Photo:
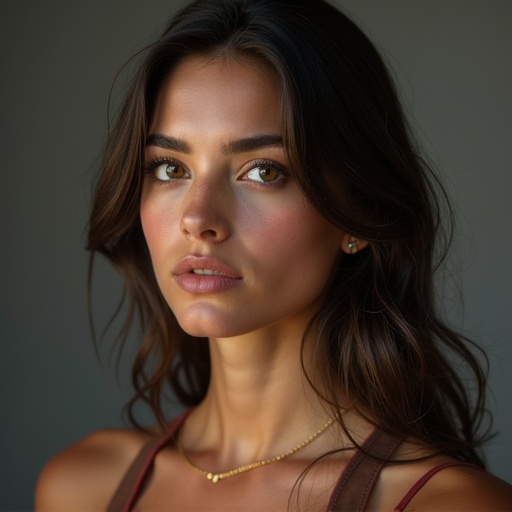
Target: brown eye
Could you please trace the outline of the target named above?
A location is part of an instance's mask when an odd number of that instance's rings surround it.
[[[272,181],[276,180],[279,176],[280,174],[278,170],[274,168],[270,167],[261,167],[259,171],[259,175],[262,181]]]
[[[279,180],[283,177],[283,172],[276,167],[269,164],[260,164],[250,169],[246,174],[246,179],[252,181],[262,183],[270,183],[275,182]]]
[[[185,178],[187,174],[183,166],[177,164],[169,163],[165,163],[155,167],[154,172],[154,177],[161,181],[168,181],[174,179],[178,179]]]

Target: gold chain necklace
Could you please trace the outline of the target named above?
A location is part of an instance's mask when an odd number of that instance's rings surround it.
[[[217,483],[219,480],[234,476],[241,473],[275,462],[282,460],[292,455],[307,446],[315,439],[324,432],[327,428],[333,424],[333,419],[330,418],[327,423],[311,435],[304,441],[290,450],[280,455],[267,459],[248,464],[222,473],[213,473],[203,469],[193,464],[186,453],[182,444],[183,428],[181,428],[176,442],[179,452],[188,466],[205,477],[213,483]]]

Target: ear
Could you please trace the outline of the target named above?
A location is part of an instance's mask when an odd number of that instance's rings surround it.
[[[364,249],[368,246],[368,241],[360,239],[348,234],[345,234],[342,239],[341,249],[344,253],[349,254],[354,254]]]

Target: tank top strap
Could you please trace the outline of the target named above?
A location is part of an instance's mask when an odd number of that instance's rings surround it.
[[[156,455],[166,446],[171,442],[190,411],[186,411],[169,424],[169,431],[164,435],[149,441],[144,445],[124,475],[123,478],[107,508],[107,512],[129,512],[132,508],[153,465]]]
[[[460,466],[473,468],[482,471],[482,468],[472,463],[458,460],[453,460],[438,465],[432,468],[428,471],[414,484],[396,507],[395,506],[394,512],[403,512],[405,508],[420,489],[436,474],[446,468]]]
[[[383,466],[387,463],[404,438],[389,434],[380,429],[376,428],[351,458],[344,469],[331,495],[327,509],[328,512],[344,512],[348,511],[359,512],[364,511],[372,490]]]

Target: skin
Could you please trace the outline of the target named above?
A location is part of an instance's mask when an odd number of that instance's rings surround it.
[[[178,68],[162,87],[150,132],[183,141],[189,147],[187,152],[162,148],[155,143],[146,145],[146,164],[172,159],[177,170],[172,174],[184,177],[169,179],[165,173],[168,164],[159,165],[146,180],[141,201],[141,221],[160,288],[183,329],[190,334],[218,339],[243,337],[249,335],[265,340],[279,332],[298,332],[315,309],[348,236],[330,224],[306,201],[289,168],[282,144],[245,151],[225,151],[232,141],[257,136],[281,136],[279,105],[273,75],[262,67],[256,75],[252,67],[226,62],[208,64],[201,59],[194,59]],[[198,294],[182,290],[172,275],[179,261],[190,255],[210,256],[228,265],[240,279],[234,288],[220,293]],[[266,183],[259,174],[265,168],[270,175]],[[270,163],[260,164],[261,158]]]
[[[291,396],[302,413],[311,407],[305,402],[314,398],[303,391],[299,357],[299,345],[305,325],[316,309],[334,268],[350,238],[321,217],[306,200],[289,169],[282,143],[244,151],[225,151],[232,141],[259,136],[281,137],[278,94],[273,74],[261,65],[222,61],[213,63],[197,57],[182,64],[162,85],[149,134],[182,140],[189,150],[177,151],[150,144],[146,148],[146,164],[171,159],[181,167],[176,173],[182,178],[169,180],[164,172],[166,165],[153,169],[146,179],[141,202],[141,221],[160,288],[183,329],[194,336],[209,336],[212,359],[212,380],[207,399],[195,413],[203,419],[197,425],[209,425],[208,432],[187,427],[190,444],[207,437],[207,446],[218,446],[219,438],[226,448],[217,460],[229,467],[264,458],[276,441],[273,431],[281,429],[295,417],[302,423],[301,415],[284,403]],[[191,293],[180,288],[173,274],[179,262],[190,255],[213,257],[227,265],[239,279],[235,287],[219,293]],[[262,159],[269,162],[270,181],[264,183],[259,173]],[[323,413],[310,427],[312,432],[327,420]],[[264,414],[255,412],[255,403],[269,404]],[[293,369],[293,379],[283,375],[282,367]],[[275,425],[268,429],[269,416],[275,419]],[[283,394],[283,400],[275,400],[276,390]],[[286,451],[289,441],[277,450]]]
[[[299,444],[326,422],[328,415],[304,378],[299,356],[300,342],[304,327],[318,307],[337,263],[347,252],[351,237],[330,225],[310,205],[292,177],[282,145],[274,144],[238,151],[226,151],[234,140],[281,135],[278,87],[270,70],[255,60],[210,60],[196,56],[181,63],[160,87],[145,154],[147,170],[140,208],[141,219],[157,279],[163,294],[184,330],[210,339],[212,378],[207,396],[186,420],[183,438],[184,449],[197,466],[220,472],[282,453]],[[162,451],[156,459],[156,469],[137,505],[137,510],[221,511],[286,510],[291,489],[303,470],[321,453],[351,444],[335,425],[308,446],[288,459],[213,484],[188,467],[173,446]],[[37,511],[104,510],[127,467],[151,434],[128,430],[100,431],[77,443],[52,460],[41,474],[36,501]],[[490,475],[470,468],[449,468],[430,480],[412,501],[406,511],[449,510],[454,511],[511,510],[512,494],[509,485]],[[414,482],[435,465],[450,459],[444,455],[425,460],[384,468],[369,503],[369,511],[392,511]],[[315,466],[305,479],[300,500],[304,510],[325,510],[330,492],[351,453],[350,449]],[[201,292],[183,288],[177,269],[189,257],[202,257],[200,265],[221,266],[230,275],[228,288],[216,289],[225,277],[205,278],[215,289]],[[350,409],[344,419],[360,442],[373,430],[372,424]],[[407,459],[431,454],[428,448],[408,440],[401,445],[396,456]],[[262,158],[268,174],[260,173]],[[360,241],[357,249],[364,250],[367,243]],[[271,181],[260,184],[262,175]],[[168,181],[168,163],[173,179]]]

